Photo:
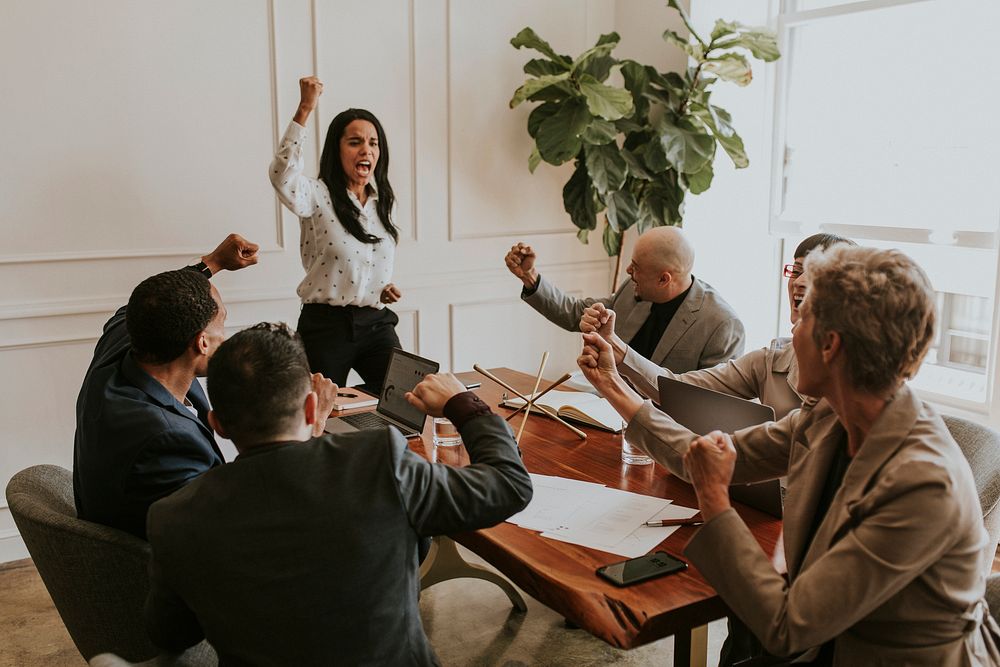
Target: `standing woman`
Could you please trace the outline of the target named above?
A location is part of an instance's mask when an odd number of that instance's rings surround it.
[[[307,134],[305,125],[324,87],[316,76],[300,79],[300,103],[270,166],[269,177],[281,202],[300,219],[300,254],[306,274],[296,290],[303,303],[297,329],[303,341],[312,371],[319,372],[343,387],[351,367],[359,372],[368,390],[379,395],[392,348],[401,345],[394,329],[399,317],[385,306],[400,300],[401,293],[391,282],[398,232],[392,221],[395,197],[388,179],[389,153],[384,130],[376,117],[364,109],[349,109],[338,114],[330,124],[321,157],[318,179],[303,174],[302,150]]]

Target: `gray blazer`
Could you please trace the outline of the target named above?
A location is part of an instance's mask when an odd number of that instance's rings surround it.
[[[462,436],[472,464],[463,468],[431,463],[410,451],[400,432],[390,428],[268,446],[242,454],[235,462],[210,471],[149,509],[148,533],[153,552],[146,621],[155,644],[175,651],[197,642],[203,633],[220,655],[221,664],[290,665],[425,665],[438,663],[424,632],[418,610],[419,572],[418,546],[422,538],[493,526],[527,505],[532,488],[505,420],[493,414],[476,417],[462,427]]]
[[[735,510],[729,510],[705,524],[687,546],[685,554],[772,654],[787,655],[835,640],[835,665],[1000,665],[997,628],[984,601],[985,576],[992,554],[975,485],[968,463],[939,416],[905,385],[887,406],[849,466],[841,486],[812,540],[808,542],[816,505],[835,450],[847,436],[826,400],[793,412],[779,421],[742,430],[733,435],[738,454],[735,481],[758,481],[789,473],[784,522],[788,583],[774,568]],[[684,474],[680,458],[691,439],[677,429],[658,446],[647,431],[644,446],[677,473]],[[646,430],[641,417],[630,422],[629,433]]]
[[[735,312],[710,285],[694,277],[691,290],[667,327],[654,351],[651,361],[678,373],[714,366],[741,355],[744,348],[744,327]],[[579,331],[579,323],[585,309],[598,301],[616,312],[616,331],[626,343],[632,339],[649,316],[651,306],[650,302],[635,302],[632,280],[626,280],[613,296],[602,298],[577,298],[567,295],[540,275],[534,293],[521,297],[537,311],[553,323],[568,331]]]

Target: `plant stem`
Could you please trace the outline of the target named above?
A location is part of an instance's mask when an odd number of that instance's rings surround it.
[[[622,257],[621,246],[623,242],[623,233],[619,232],[620,241],[619,242],[619,251],[616,257],[616,261],[611,288],[613,293],[617,288],[621,271]]]

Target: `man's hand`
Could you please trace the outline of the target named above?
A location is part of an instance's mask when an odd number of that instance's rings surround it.
[[[412,391],[405,394],[406,400],[413,406],[434,417],[442,417],[445,404],[454,396],[467,390],[464,384],[454,375],[450,373],[428,374]]]
[[[602,303],[597,302],[585,309],[580,322],[580,330],[584,333],[597,333],[609,343],[611,344],[615,363],[620,364],[624,361],[627,345],[615,332],[616,311],[609,309]]]
[[[534,287],[538,279],[538,272],[534,267],[536,256],[531,246],[519,242],[512,247],[505,257],[505,263],[511,273],[520,279],[525,286],[530,289]]]
[[[707,521],[731,507],[729,496],[729,486],[733,477],[736,458],[736,452],[730,436],[719,431],[714,431],[705,436],[696,438],[691,444],[683,459],[685,467],[695,489],[702,515]]]
[[[293,120],[300,125],[304,125],[307,120],[309,115],[314,111],[318,103],[318,100],[323,90],[323,84],[316,76],[310,76],[299,79],[300,93],[300,102]]]
[[[380,296],[381,303],[386,304],[391,304],[399,301],[402,295],[400,290],[392,283],[388,283],[383,289]]]
[[[234,233],[228,236],[208,255],[201,258],[211,271],[213,275],[224,269],[235,271],[257,263],[259,246]]]
[[[313,436],[318,437],[323,434],[326,421],[332,413],[334,404],[336,403],[337,394],[339,387],[329,379],[324,376],[320,373],[314,373],[311,375],[312,389],[318,396],[317,409],[317,417],[316,421],[313,425]]]
[[[588,381],[599,391],[603,394],[620,380],[620,376],[617,370],[611,345],[597,333],[584,333],[583,338],[583,348],[577,362]]]

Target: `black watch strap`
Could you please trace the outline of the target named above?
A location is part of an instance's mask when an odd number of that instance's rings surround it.
[[[198,263],[185,267],[187,269],[196,271],[200,273],[210,280],[213,274],[211,270],[204,261],[199,261]]]

